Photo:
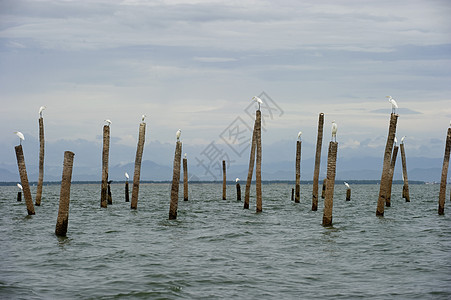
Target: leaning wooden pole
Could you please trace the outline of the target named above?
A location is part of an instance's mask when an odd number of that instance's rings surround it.
[[[400,145],[401,157],[402,163],[403,181],[404,181],[402,193],[402,197],[405,198],[406,202],[410,202],[410,196],[408,182],[407,168],[406,163],[406,159],[405,152],[404,143],[401,143]]]
[[[71,182],[73,165],[74,153],[69,151],[65,151],[64,156],[63,170],[62,177],[60,195],[59,208],[56,226],[55,233],[58,236],[66,236],[68,225],[69,211]]]
[[[394,146],[393,149],[392,157],[391,158],[391,162],[390,166],[388,183],[387,188],[386,201],[385,205],[388,207],[392,206],[391,205],[391,199],[392,189],[393,179],[395,167],[397,156],[398,151],[399,147],[398,146]]]
[[[25,162],[22,147],[23,146],[19,145],[15,147],[16,156],[19,172],[21,183],[26,204],[27,207],[28,215],[34,215],[35,213],[34,205],[33,204],[32,197],[29,185],[28,179]]]
[[[184,201],[188,201],[188,171],[187,162],[186,153],[185,156],[183,159],[183,175],[184,193]]]
[[[332,224],[333,197],[336,171],[336,163],[338,143],[331,141],[329,145],[328,155],[327,170],[327,182],[325,196],[323,217],[322,226],[331,226]]]
[[[143,151],[144,147],[145,137],[146,124],[147,123],[144,122],[140,123],[139,131],[139,135],[136,154],[135,162],[135,166],[133,180],[132,192],[131,209],[137,209],[138,198],[139,192],[140,177],[140,173],[142,158]]]
[[[223,181],[222,198],[224,200],[226,200],[226,164],[225,160],[222,161],[223,177]]]
[[[316,151],[314,171],[313,183],[312,200],[312,211],[317,211],[318,205],[318,196],[319,178],[320,168],[321,154],[323,134],[324,117],[324,113],[319,113],[318,128],[317,138]]]
[[[448,128],[445,149],[443,164],[442,169],[441,180],[439,196],[439,203],[438,212],[439,216],[444,214],[444,209],[446,194],[446,183],[448,171],[450,155],[451,143],[451,128]]]
[[[257,109],[256,114],[256,121],[257,119],[256,126],[256,133],[257,131],[256,140],[256,212],[262,212],[262,189],[261,176],[262,154],[261,131],[261,111]]]
[[[245,194],[244,209],[249,209],[249,205],[250,191],[253,174],[254,164],[255,160],[256,140],[256,126],[257,120],[255,120],[254,125],[252,138],[249,165],[247,180],[245,190]]]
[[[36,196],[35,202],[36,206],[40,206],[41,204],[42,192],[43,188],[44,166],[44,148],[45,144],[44,135],[44,128],[43,119],[41,116],[39,119],[39,138],[40,142],[39,163],[39,171]]]
[[[176,141],[176,146],[173,165],[173,176],[171,188],[171,196],[169,214],[169,220],[173,220],[177,218],[178,200],[179,185],[180,177],[180,166],[181,158],[182,144],[180,141]]]
[[[296,164],[295,168],[296,170],[296,174],[295,197],[295,203],[299,203],[300,201],[300,171],[301,151],[301,147],[302,143],[299,139],[296,144]]]
[[[387,190],[389,182],[389,173],[391,160],[391,156],[396,132],[396,128],[398,116],[397,114],[392,113],[390,118],[390,122],[388,135],[385,150],[384,158],[383,163],[383,168],[380,183],[380,189],[376,213],[377,216],[384,216],[384,211],[386,200]]]
[[[110,133],[110,126],[108,125],[104,125],[103,130],[103,141],[102,164],[102,171],[101,194],[101,201],[100,205],[103,209],[107,207],[108,193],[108,171],[109,155]]]

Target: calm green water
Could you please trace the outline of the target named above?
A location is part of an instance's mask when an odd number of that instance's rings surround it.
[[[24,201],[16,203],[17,187],[0,187],[0,299],[323,299],[327,298],[336,299],[451,299],[451,206],[448,193],[444,217],[437,214],[438,185],[411,185],[411,203],[401,200],[401,185],[393,187],[392,207],[386,209],[384,218],[375,217],[379,185],[354,185],[350,202],[345,202],[345,188],[338,184],[335,190],[333,227],[321,227],[323,204],[320,198],[318,212],[311,212],[311,185],[301,186],[302,201],[298,205],[290,201],[291,185],[283,184],[263,185],[263,213],[255,214],[255,199],[251,197],[251,210],[242,210],[242,202],[235,201],[235,185],[228,186],[228,200],[221,200],[222,188],[220,184],[194,184],[190,186],[190,202],[179,201],[178,220],[168,221],[170,186],[166,184],[141,184],[138,211],[130,210],[129,203],[124,202],[123,185],[113,184],[113,204],[104,210],[100,208],[100,185],[72,185],[68,235],[67,239],[54,236],[59,200],[59,186],[44,186],[42,206],[36,208],[36,215],[28,217]]]

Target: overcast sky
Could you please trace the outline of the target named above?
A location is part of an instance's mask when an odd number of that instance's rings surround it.
[[[37,159],[38,139],[38,110],[41,105],[47,105],[44,115],[46,140],[52,149],[62,150],[55,163],[62,161],[63,150],[73,150],[79,163],[91,164],[93,156],[100,166],[100,141],[104,119],[111,119],[112,164],[134,161],[140,115],[147,114],[147,132],[144,158],[171,165],[176,131],[181,128],[184,147],[198,157],[211,142],[224,146],[223,150],[244,160],[248,159],[248,151],[239,154],[224,144],[224,131],[239,123],[253,125],[251,117],[255,110],[251,98],[264,92],[273,102],[268,102],[273,114],[261,109],[266,116],[263,146],[275,150],[263,157],[265,161],[286,160],[281,149],[282,157],[276,158],[277,145],[290,145],[301,129],[306,147],[302,157],[313,157],[318,113],[325,112],[325,140],[329,141],[331,120],[338,122],[339,156],[369,155],[383,157],[391,107],[385,96],[392,95],[399,104],[398,136],[404,136],[411,156],[442,157],[446,132],[451,116],[451,4],[448,0],[365,1],[355,0],[331,1],[143,1],[105,1],[0,0],[0,94],[1,104],[0,133],[1,149],[0,164],[15,164],[14,146],[19,142],[13,131],[23,131],[26,139],[24,143],[26,159]]]

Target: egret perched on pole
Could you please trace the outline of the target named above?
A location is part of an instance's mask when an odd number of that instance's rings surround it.
[[[236,181],[237,184],[240,180],[239,178],[236,178],[235,182]]]
[[[178,129],[177,133],[176,131],[176,137],[178,142],[180,139],[181,133],[181,129]]]
[[[301,140],[302,130],[301,132],[300,130],[297,137],[300,142]]]
[[[387,96],[385,97],[389,99],[387,100],[391,103],[392,107],[392,113],[396,114],[394,113],[396,113],[396,109],[398,108],[397,102],[391,97],[393,96]]]
[[[23,133],[22,133],[19,131],[15,132],[14,133],[19,137],[20,141],[20,145],[21,145],[21,141],[23,141],[25,139]]]
[[[42,115],[44,109],[46,109],[46,106],[41,106],[39,110],[39,114],[40,118],[44,117]]]
[[[107,126],[110,126],[112,122],[110,121],[112,120],[107,119],[103,120],[107,123]]]
[[[187,153],[184,153],[184,159],[188,158],[187,157]]]
[[[129,179],[129,175],[126,171],[125,173],[125,176],[127,180]]]
[[[142,121],[143,123],[146,117],[146,115],[144,113],[142,116]]]
[[[335,121],[336,120],[332,121],[332,139],[335,143],[336,141],[336,136],[338,128],[337,123],[336,125]]]
[[[396,146],[398,142],[397,141],[396,135],[394,138],[394,146]]]
[[[259,107],[258,111],[259,110],[260,110],[261,105],[263,102],[259,97],[255,96],[251,99],[257,102]]]
[[[403,136],[401,139],[401,144],[403,144],[404,140],[406,137],[407,136]]]
[[[17,186],[20,190],[21,192],[23,189],[23,188],[21,184],[17,183]]]
[[[344,185],[349,189],[350,189],[350,185],[346,182],[344,182]]]

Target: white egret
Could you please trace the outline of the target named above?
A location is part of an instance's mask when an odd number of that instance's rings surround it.
[[[143,123],[146,117],[146,115],[144,113],[142,116],[142,121]]]
[[[336,141],[336,136],[338,128],[337,123],[336,125],[335,121],[336,120],[332,121],[332,139],[335,143]]]
[[[187,156],[187,153],[184,153],[184,157],[186,160]]]
[[[235,182],[236,181],[237,184],[240,180],[239,178],[236,178]]]
[[[251,99],[257,102],[259,107],[259,111],[261,106],[261,105],[263,102],[259,97],[255,96]]]
[[[129,179],[129,175],[126,171],[125,173],[125,176],[127,180]]]
[[[17,186],[22,192],[23,188],[22,185],[18,183],[17,182]]]
[[[110,126],[112,122],[110,121],[112,120],[107,119],[103,120],[107,123],[107,126]]]
[[[406,137],[407,136],[403,136],[401,139],[401,144],[403,144],[404,140]]]
[[[398,108],[397,102],[391,97],[393,96],[386,96],[386,98],[390,98],[387,100],[391,103],[392,107],[392,113],[396,113],[396,109]]]
[[[350,186],[347,182],[344,182],[344,184],[349,190]]]
[[[42,113],[45,108],[46,110],[46,106],[41,106],[39,110],[39,115],[41,119],[42,117]]]
[[[299,131],[298,136],[297,137],[300,142],[301,139],[302,131]]]
[[[397,139],[395,135],[394,140],[394,144],[396,147],[397,143]]]
[[[19,137],[20,141],[20,145],[21,145],[21,141],[23,141],[25,139],[23,133],[22,133],[19,131],[15,132],[14,133]]]
[[[180,139],[181,133],[181,129],[178,129],[177,133],[176,131],[176,137],[178,142]]]

